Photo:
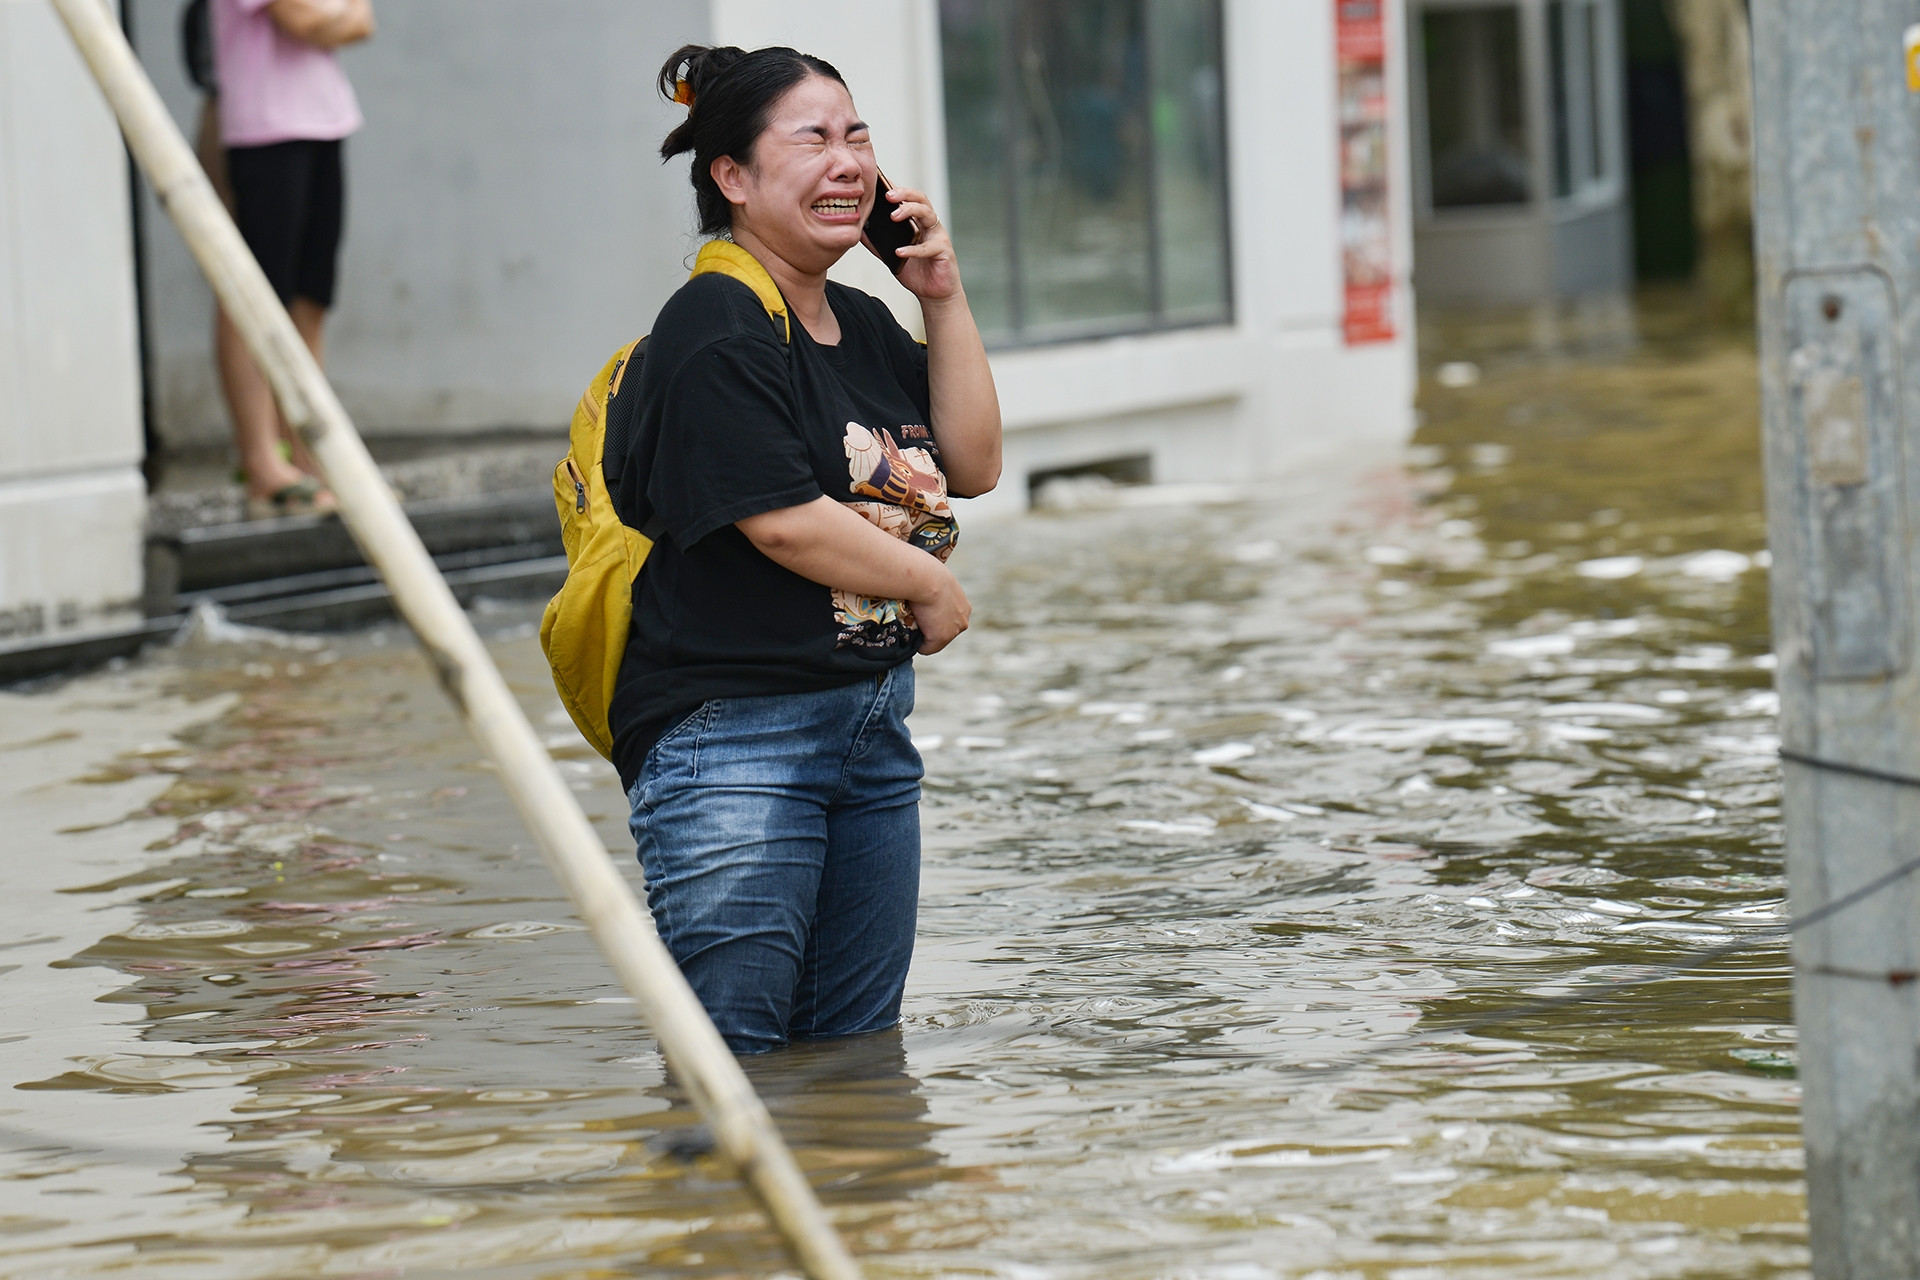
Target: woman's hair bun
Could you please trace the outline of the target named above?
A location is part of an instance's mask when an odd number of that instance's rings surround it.
[[[663,99],[686,104],[688,117],[667,134],[659,149],[663,160],[692,151],[691,181],[696,193],[701,233],[715,236],[730,229],[732,209],[711,177],[711,163],[723,154],[750,163],[753,144],[765,129],[775,101],[809,75],[820,75],[845,85],[843,77],[831,64],[788,47],[769,47],[748,51],[737,47],[687,44],[674,51],[661,67],[656,84]]]
[[[657,79],[658,90],[667,101],[682,103],[690,108],[702,89],[745,56],[745,51],[733,46],[708,46],[688,44],[675,51],[663,65]],[[663,148],[663,156],[676,154],[692,148],[690,135],[676,151],[668,152]],[[683,132],[677,128],[674,134]]]

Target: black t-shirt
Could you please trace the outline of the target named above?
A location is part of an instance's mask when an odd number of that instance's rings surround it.
[[[750,289],[725,275],[706,274],[689,281],[665,305],[650,336],[637,387],[637,419],[608,471],[620,470],[616,500],[628,524],[660,533],[634,588],[632,629],[609,713],[616,767],[630,789],[653,742],[676,721],[712,698],[814,691],[853,683],[910,660],[922,638],[902,602],[870,599],[814,583],[767,559],[734,524],[747,517],[832,496],[889,532],[945,559],[955,530],[930,422],[927,355],[877,299],[831,282],[826,295],[843,331],[839,345],[823,348],[795,320],[789,344]]]

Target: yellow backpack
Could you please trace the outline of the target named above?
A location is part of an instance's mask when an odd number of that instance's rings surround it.
[[[568,565],[567,579],[545,610],[539,636],[563,704],[584,738],[603,756],[611,759],[613,743],[607,716],[630,630],[632,587],[652,548],[653,538],[621,521],[607,486],[604,465],[607,407],[630,374],[636,379],[645,353],[645,337],[620,349],[599,372],[582,395],[571,420],[569,453],[554,470],[554,493]],[[747,251],[729,241],[714,240],[701,247],[690,278],[712,273],[730,276],[751,288],[770,316],[781,323],[786,342],[791,340],[791,321],[784,299],[769,274]]]

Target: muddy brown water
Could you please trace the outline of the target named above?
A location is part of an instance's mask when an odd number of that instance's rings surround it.
[[[928,761],[922,930],[901,1033],[755,1059],[749,1068],[871,1276],[1061,1277],[1787,1277],[1807,1265],[1783,905],[1751,350],[1656,310],[1621,325],[1436,327],[1429,362],[1473,360],[1480,380],[1425,381],[1422,428],[1404,460],[1310,471],[1263,489],[1068,493],[1067,508],[970,530],[961,557],[978,624],[949,655],[923,662],[915,729]],[[257,637],[198,642],[144,661],[183,693],[237,692],[235,708],[170,747],[100,761],[98,778],[172,775],[138,822],[165,857],[130,878],[73,888],[138,898],[137,923],[76,944],[47,982],[104,969],[137,1038],[12,1091],[0,1135],[0,1182],[25,1187],[57,1170],[80,1190],[142,1160],[170,1175],[135,1226],[124,1197],[76,1194],[0,1220],[0,1276],[770,1276],[786,1265],[752,1206],[701,1143],[697,1123],[402,633],[379,631],[297,648]],[[636,887],[618,785],[558,715],[524,605],[481,609],[496,654]],[[1492,1011],[1642,973],[1696,948],[1751,936],[1736,957],[1589,1004],[1450,1033]],[[113,1133],[64,1140],[34,1117],[51,1106],[111,1109]],[[181,1143],[162,1109],[208,1087],[227,1091]]]

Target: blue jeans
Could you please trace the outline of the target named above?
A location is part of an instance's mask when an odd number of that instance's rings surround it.
[[[738,1053],[764,1052],[795,1038],[851,1035],[896,1025],[916,924],[920,847],[918,808],[922,764],[904,725],[915,695],[911,663],[851,685],[814,693],[714,699],[671,728],[652,748],[630,793],[631,821],[654,921],[668,948],[727,1042]]]

